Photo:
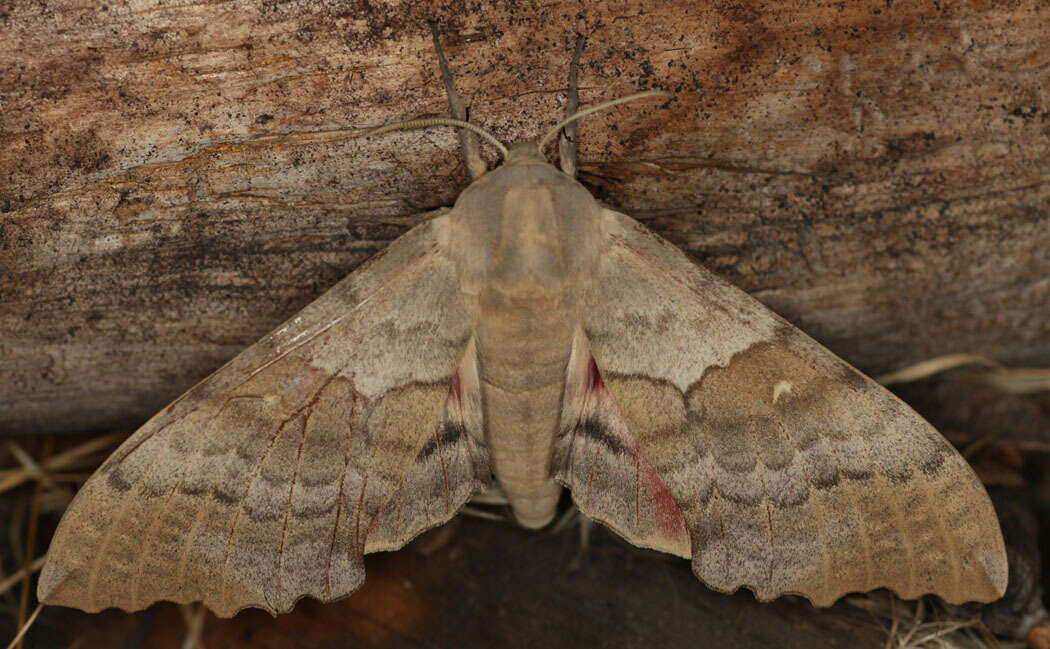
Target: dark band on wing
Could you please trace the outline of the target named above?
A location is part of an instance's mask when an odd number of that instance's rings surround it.
[[[601,418],[594,416],[590,416],[577,423],[575,430],[571,433],[581,435],[586,438],[593,440],[601,444],[614,453],[619,454],[627,452],[626,448],[620,439],[611,432],[606,424]]]
[[[416,462],[424,462],[442,447],[456,444],[468,434],[465,428],[461,423],[449,421],[443,421],[436,429],[433,435],[428,439],[420,450],[416,458]]]

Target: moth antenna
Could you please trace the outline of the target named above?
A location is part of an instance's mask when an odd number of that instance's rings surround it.
[[[441,46],[436,23],[432,21],[428,23],[431,33],[434,47],[437,55],[442,78],[448,99],[451,114],[451,118],[467,122],[467,112],[455,88],[454,79],[449,68]],[[480,146],[477,138],[472,132],[460,130],[459,135],[461,151],[468,169],[473,179],[477,179],[487,171],[487,166],[480,154]]]
[[[671,97],[671,94],[663,91],[654,90],[634,94],[605,102],[599,104],[577,112],[558,123],[539,141],[538,148],[542,151],[546,143],[556,136],[561,129],[567,125],[583,117],[614,106],[644,98],[661,96],[666,97]]]
[[[359,137],[368,137],[398,130],[408,130],[428,128],[435,126],[452,126],[466,129],[483,137],[495,146],[506,160],[508,149],[495,137],[483,129],[469,122],[450,118],[422,118],[388,124],[363,133]]]
[[[573,121],[565,125],[559,140],[559,156],[561,169],[567,175],[574,178],[576,174],[577,142],[577,123]],[[580,33],[577,37],[573,57],[570,67],[568,83],[568,92],[565,116],[570,117],[578,112],[578,81],[579,61],[585,42],[584,36]]]

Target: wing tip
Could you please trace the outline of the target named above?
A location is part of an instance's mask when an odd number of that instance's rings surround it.
[[[47,605],[57,604],[59,602],[53,601],[53,597],[63,581],[62,577],[55,574],[55,563],[45,558],[45,562],[41,571],[37,584],[37,598],[40,603]]]
[[[974,598],[966,601],[976,601],[984,603],[988,603],[998,600],[1004,596],[1009,585],[1009,564],[1004,542],[1000,533],[998,547],[994,550],[983,553],[978,559],[978,567],[976,571],[986,587],[985,592],[980,599]],[[954,604],[963,603],[945,599]]]

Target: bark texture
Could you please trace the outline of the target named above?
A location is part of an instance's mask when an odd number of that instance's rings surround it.
[[[425,21],[435,19],[472,119],[508,143],[535,137],[560,118],[574,35],[587,35],[580,76],[582,106],[652,87],[670,90],[674,100],[627,106],[583,120],[580,127],[580,178],[604,201],[639,218],[864,370],[873,373],[942,353],[975,352],[1022,364],[1050,364],[1050,49],[1050,8],[1038,2],[675,2],[431,3],[307,2],[285,3],[66,2],[41,4],[17,0],[0,7],[0,434],[91,431],[134,426],[304,305],[434,209],[451,204],[468,181],[452,130],[398,133],[362,141],[353,136],[376,124],[448,111]]]

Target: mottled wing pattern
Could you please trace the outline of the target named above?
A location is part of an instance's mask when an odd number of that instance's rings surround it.
[[[571,490],[576,505],[584,514],[609,526],[636,545],[667,552],[687,558],[691,556],[690,538],[683,515],[675,500],[640,449],[603,381],[582,330],[577,330],[569,360],[559,434],[556,438],[552,464],[555,479]]]
[[[364,581],[363,552],[399,547],[421,531],[450,518],[471,493],[489,480],[488,455],[483,442],[471,317],[460,296],[455,268],[446,255],[448,221],[441,216],[407,233],[304,310],[155,416],[122,445],[79,492],[56,531],[39,583],[40,601],[95,611],[112,606],[134,611],[158,600],[201,601],[219,615],[228,616],[248,606],[284,613],[303,595],[327,601],[350,593]]]
[[[818,605],[828,605],[844,593],[887,587],[907,598],[933,592],[951,602],[996,600],[1004,592],[1007,572],[1003,541],[988,495],[966,462],[935,430],[899,400],[738,289],[713,276],[674,247],[628,217],[608,210],[602,219],[606,242],[597,279],[582,310],[583,329],[611,400],[641,452],[681,509],[690,535],[693,571],[712,588],[727,592],[746,586],[764,601],[785,593],[802,594]],[[621,519],[622,512],[603,505],[597,519]],[[638,481],[628,461],[621,470],[621,482]],[[601,441],[607,432],[597,431],[590,436]],[[617,449],[609,443],[601,459]]]

